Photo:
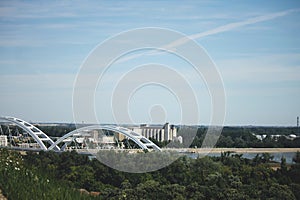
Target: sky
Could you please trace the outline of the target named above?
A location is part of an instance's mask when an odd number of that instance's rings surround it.
[[[162,1],[156,0],[140,1],[9,1],[0,1],[0,115],[18,117],[25,120],[36,122],[74,122],[73,113],[73,99],[74,83],[83,63],[97,46],[113,36],[125,31],[147,27],[156,27],[175,31],[187,36],[201,46],[216,66],[222,79],[226,96],[226,114],[224,125],[253,125],[292,126],[296,125],[296,117],[300,115],[300,37],[300,1],[292,1]],[[110,98],[113,89],[125,72],[143,64],[158,63],[180,72],[194,89],[198,103],[200,124],[209,125],[212,113],[211,97],[203,79],[196,77],[190,69],[191,65],[176,56],[166,53],[155,53],[147,51],[149,55],[145,55],[144,50],[131,52],[108,70],[102,82],[98,83],[95,92],[95,112],[100,123],[114,123],[112,102]],[[139,123],[180,123],[181,108],[178,104],[181,100],[170,89],[155,85],[147,85],[134,92],[128,101],[128,109],[134,122]],[[184,45],[184,41],[175,41],[169,45],[175,48]],[[88,118],[83,118],[79,121],[90,122]],[[84,111],[85,102],[81,105]],[[122,86],[126,89],[126,83]]]

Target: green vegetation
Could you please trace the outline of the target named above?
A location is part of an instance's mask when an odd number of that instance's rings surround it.
[[[224,127],[221,135],[215,147],[239,148],[251,148],[249,147],[258,148],[300,148],[300,137],[293,140],[287,138],[288,135],[297,133],[297,127]],[[192,143],[189,147],[201,147],[204,137],[206,133],[207,129],[206,127],[199,127],[197,133],[197,134]],[[261,140],[257,139],[255,135],[265,135],[266,137]],[[272,137],[272,135],[280,135],[280,137]]]
[[[250,147],[257,148],[300,148],[300,137],[293,140],[288,139],[286,136],[298,133],[297,127],[263,127],[248,126],[244,127],[224,127],[221,135],[215,147],[242,148]],[[182,145],[176,143],[172,143],[169,147],[185,147],[191,143],[190,147],[201,147],[203,140],[207,130],[207,127],[203,126],[198,128],[197,133],[194,139],[193,138],[194,135],[189,135],[188,131],[183,131],[178,133],[184,137],[183,142],[186,144]],[[36,126],[39,128],[50,136],[53,137],[60,137],[71,131],[75,129],[75,124],[62,124],[64,125],[52,126]],[[153,142],[157,144],[158,146],[163,147],[170,143],[168,142],[170,141],[158,142],[154,138],[150,138]],[[265,135],[266,137],[262,140],[257,139],[254,135]],[[280,137],[270,137],[273,135],[280,135]]]
[[[62,180],[57,179],[49,178],[48,171],[44,174],[38,172],[38,167],[31,166],[25,165],[25,161],[23,156],[16,152],[12,152],[5,149],[0,149],[0,188],[2,189],[2,193],[9,199],[74,199],[85,199],[86,196],[78,196],[81,194],[75,188],[69,187],[67,183]]]
[[[257,148],[296,148],[300,147],[300,137],[293,140],[288,139],[286,136],[293,134],[297,135],[298,131],[296,127],[256,127],[249,126],[245,127],[224,127],[221,135],[216,145],[218,147],[222,147],[235,148],[233,147],[242,148],[250,147]],[[75,124],[67,124],[69,125],[47,126],[42,126],[37,128],[39,128],[50,136],[53,137],[60,137],[69,132],[75,129]],[[179,133],[183,136],[184,140],[183,140],[187,145],[191,144],[190,147],[201,147],[201,146],[208,127],[198,127],[197,133],[194,139],[185,131]],[[159,146],[162,147],[166,146],[169,142],[167,141],[159,142],[152,138],[149,138]],[[266,137],[262,140],[257,139],[254,135],[265,135]],[[168,146],[180,147],[187,146],[175,143]],[[270,137],[273,135],[280,135],[280,137]]]
[[[40,126],[36,125],[36,127],[43,131],[45,133],[49,136],[54,137],[60,137],[76,129],[76,126],[73,124],[69,124],[65,125],[63,124],[59,124],[56,126]]]
[[[271,168],[271,163],[272,157],[268,154],[257,155],[253,160],[242,158],[241,155],[225,152],[219,157],[208,157],[193,159],[182,157],[167,167],[150,173],[136,174],[122,172],[114,170],[104,165],[97,160],[90,160],[86,155],[80,155],[75,152],[66,152],[61,154],[50,152],[28,153],[26,156],[21,154],[1,148],[0,153],[0,187],[4,195],[11,199],[300,199],[300,151],[295,155],[294,164],[288,167],[283,157],[279,170],[275,170]],[[88,194],[80,193],[78,189],[84,189],[91,192]]]

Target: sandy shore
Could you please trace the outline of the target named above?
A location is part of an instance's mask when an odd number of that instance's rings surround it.
[[[228,151],[232,151],[236,153],[272,153],[295,152],[300,151],[300,148],[215,148],[211,149],[207,148],[187,148],[183,149],[176,149],[185,152],[204,153],[209,153],[207,152],[214,153],[219,153]]]
[[[173,151],[185,153],[206,153],[204,154],[211,153],[218,153],[232,151],[230,152],[241,153],[267,153],[278,153],[291,152],[295,152],[299,151],[300,153],[300,148],[211,148],[213,149],[207,148],[162,148],[162,151]],[[143,150],[139,149],[128,149],[122,151],[135,152],[143,152]],[[85,153],[89,153],[94,151],[91,150],[78,150],[78,152]],[[109,149],[102,149],[102,151],[109,151]],[[96,153],[100,150],[95,150],[94,154],[95,153]]]
[[[7,199],[2,193],[1,188],[0,190],[0,200],[7,200]]]

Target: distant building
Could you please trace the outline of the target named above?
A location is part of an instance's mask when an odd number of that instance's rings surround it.
[[[277,135],[279,134],[275,135],[271,135],[271,138],[275,140],[276,141],[278,141],[281,136],[282,138],[282,135]]]
[[[298,137],[294,134],[290,134],[288,137],[288,139],[294,140],[294,139]]]
[[[39,149],[40,147],[41,146],[37,143],[20,143],[19,142],[18,147],[23,148],[32,148]]]
[[[177,139],[177,140],[181,145],[183,142],[183,137],[182,136],[178,136]]]
[[[252,135],[254,135],[257,139],[262,141],[262,140],[266,138],[267,135],[256,135],[252,133]]]
[[[173,125],[169,125],[171,124],[167,123],[163,125],[154,125],[142,124],[138,127],[128,127],[128,128],[137,133],[147,138],[152,138],[156,140],[161,142],[164,141],[171,141],[175,140],[182,141],[182,138],[178,140],[177,135],[177,128]]]
[[[78,148],[89,148],[94,149],[92,148],[111,149],[116,148],[117,145],[120,148],[125,148],[124,139],[127,139],[127,136],[120,133],[114,131],[102,130],[90,130],[82,132],[72,135],[75,137],[75,142],[78,144]],[[154,125],[142,124],[139,126],[133,126],[125,127],[128,129],[147,138],[152,138],[156,140],[161,142],[166,141],[174,141],[182,143],[183,139],[181,136],[177,137],[177,127],[168,123],[162,125]],[[67,139],[63,141],[69,143],[70,143],[74,140]]]
[[[114,136],[103,136],[100,141],[102,144],[114,144],[115,143],[115,139]]]
[[[0,146],[4,146],[4,147],[8,146],[8,144],[7,135],[0,135]]]
[[[279,138],[283,137],[290,140],[293,140],[299,137],[300,136],[294,135],[296,134],[291,134],[287,136],[286,135],[282,135],[276,134],[278,135],[270,135],[270,136],[273,140],[278,141]],[[257,139],[262,141],[263,140],[268,136],[264,134],[265,135],[257,135],[253,133],[251,134],[254,135]]]

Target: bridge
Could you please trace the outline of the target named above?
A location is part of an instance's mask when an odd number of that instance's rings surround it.
[[[6,146],[9,148],[23,148],[17,145],[13,146],[12,144],[15,138],[22,138],[23,141],[27,141],[28,146],[32,146],[35,144],[34,150],[53,151],[57,151],[59,152],[67,150],[67,146],[77,141],[81,138],[85,137],[87,138],[91,132],[100,130],[101,131],[109,131],[114,132],[121,135],[125,138],[131,141],[143,150],[148,150],[161,151],[160,147],[159,147],[147,138],[129,129],[123,127],[110,125],[96,125],[88,126],[76,129],[66,134],[54,141],[45,133],[38,128],[31,124],[21,119],[14,117],[0,117],[1,124],[0,129],[0,146]],[[7,136],[10,138],[10,146],[4,144],[8,143]],[[91,150],[89,145],[86,146],[87,150]],[[11,130],[14,129],[14,132]]]

